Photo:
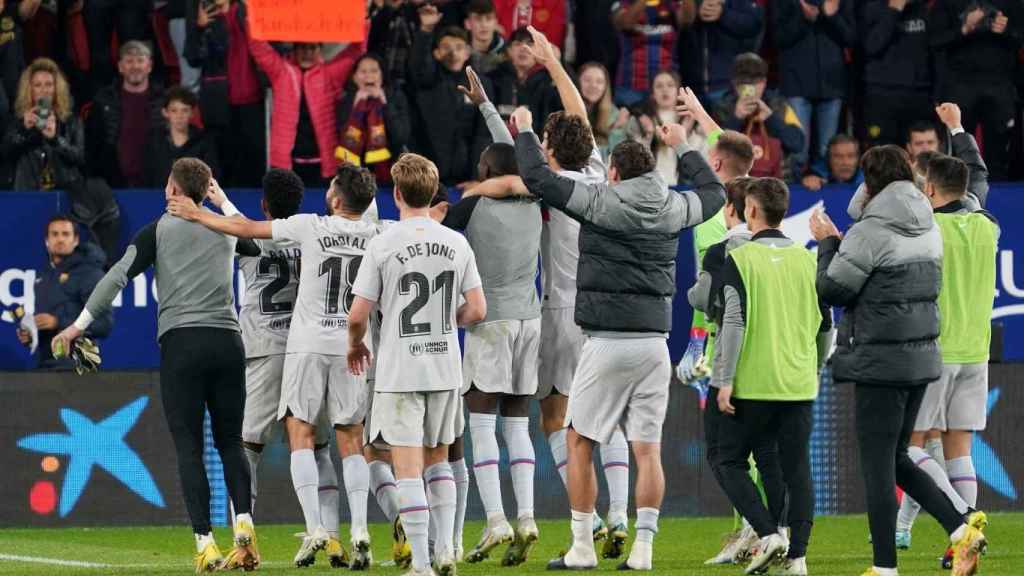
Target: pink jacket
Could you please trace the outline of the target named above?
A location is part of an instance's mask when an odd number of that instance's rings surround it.
[[[338,133],[336,126],[335,107],[355,62],[365,49],[365,43],[351,44],[329,62],[318,64],[304,72],[295,62],[280,55],[266,42],[249,38],[249,44],[252,57],[270,80],[273,96],[273,110],[271,120],[270,147],[270,165],[277,168],[292,169],[292,152],[296,139],[300,110],[300,98],[305,96],[320,153],[322,176],[326,179],[335,176],[337,161],[334,156]]]

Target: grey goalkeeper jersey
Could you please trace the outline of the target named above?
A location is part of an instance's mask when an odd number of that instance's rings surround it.
[[[187,327],[208,327],[239,331],[233,291],[234,259],[237,239],[210,230],[201,225],[165,214],[155,222],[150,223],[138,232],[120,260],[106,274],[93,291],[86,305],[88,312],[95,318],[111,311],[112,302],[130,280],[150,267],[154,267],[159,304],[158,321],[158,339],[171,329]]]

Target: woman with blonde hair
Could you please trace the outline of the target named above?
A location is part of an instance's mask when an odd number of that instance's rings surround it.
[[[47,190],[57,188],[64,189],[81,183],[84,163],[84,139],[81,122],[72,114],[73,106],[67,81],[56,63],[48,58],[39,58],[32,62],[23,72],[20,78],[14,106],[15,118],[4,135],[0,153],[12,162],[15,169],[14,186],[15,190]]]
[[[626,125],[629,119],[628,110],[618,108],[613,104],[612,91],[609,73],[602,63],[589,62],[580,66],[579,79],[580,91],[587,109],[589,122],[599,149],[604,160],[607,161],[611,150],[620,142],[626,139]]]

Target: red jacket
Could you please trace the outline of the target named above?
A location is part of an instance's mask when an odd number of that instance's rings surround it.
[[[365,49],[365,43],[351,44],[328,63],[320,63],[303,72],[296,63],[280,55],[266,42],[249,38],[251,56],[271,81],[273,110],[271,120],[270,145],[270,165],[277,168],[292,169],[292,152],[296,139],[300,110],[300,98],[305,95],[320,154],[322,176],[326,179],[333,177],[336,172],[337,161],[334,157],[338,134],[336,126],[335,103],[343,92],[344,86],[355,62]]]
[[[531,0],[530,10],[525,12],[523,16],[528,16],[529,22],[517,21],[518,7],[518,0],[494,0],[498,22],[505,31],[506,41],[519,25],[524,26],[528,24],[533,26],[545,35],[550,42],[563,49],[566,30],[566,0]]]

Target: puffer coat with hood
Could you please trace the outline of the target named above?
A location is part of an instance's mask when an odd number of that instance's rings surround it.
[[[836,350],[832,358],[835,381],[879,386],[910,387],[926,384],[939,378],[942,364],[938,341],[940,322],[937,302],[942,280],[942,238],[934,220],[931,205],[911,181],[895,181],[862,206],[851,206],[850,214],[856,221],[842,240],[836,237],[827,238],[819,244],[817,286],[820,298],[830,305],[846,307],[838,329]]]

